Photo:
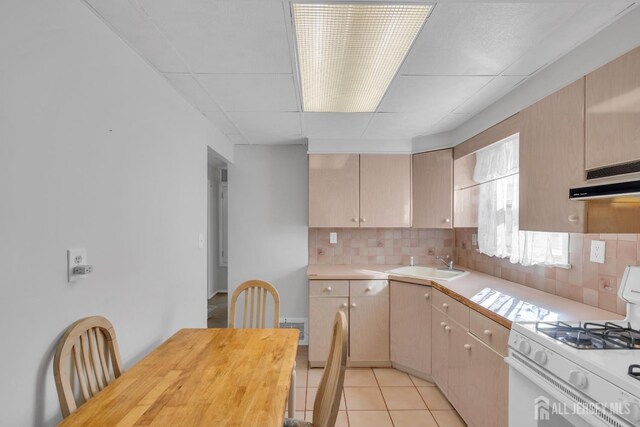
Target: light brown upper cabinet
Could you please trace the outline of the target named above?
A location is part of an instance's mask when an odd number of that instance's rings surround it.
[[[640,48],[637,48],[587,75],[586,80],[586,169],[588,170],[640,160]]]
[[[309,156],[309,227],[359,227],[359,154],[314,154]]]
[[[411,227],[411,155],[389,155],[361,154],[360,159],[360,227]]]
[[[584,92],[585,78],[581,79],[550,95],[521,112],[520,155],[520,216],[519,221],[521,230],[557,232],[584,232],[586,228],[586,208],[584,202],[569,201],[569,188],[584,183]]]
[[[413,178],[412,183],[413,203],[413,227],[420,228],[453,228],[453,149],[441,150],[413,155]]]
[[[409,227],[411,223],[411,155],[404,155],[310,154],[309,159],[309,227]]]

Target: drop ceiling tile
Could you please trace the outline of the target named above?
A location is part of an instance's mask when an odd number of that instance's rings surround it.
[[[285,74],[200,74],[196,76],[205,88],[212,96],[220,106],[223,111],[299,111],[293,76]]]
[[[161,72],[188,72],[188,68],[179,56],[153,24],[142,10],[129,0],[85,0],[89,5],[135,50]]]
[[[306,136],[313,138],[360,138],[365,130],[374,113],[304,113],[303,120]]]
[[[434,112],[430,113],[422,112],[416,113],[375,113],[371,121],[363,135],[363,138],[375,139],[388,138],[392,139],[407,138],[412,138],[416,136],[426,134],[432,126],[444,117],[446,113],[440,113]]]
[[[192,76],[191,74],[175,73],[167,73],[163,75],[170,83],[175,88],[193,105],[202,112],[211,111],[220,111],[220,109],[207,93]]]
[[[215,1],[195,0],[186,2],[171,0],[138,0],[170,42],[190,66],[192,71],[198,73],[292,73],[292,67],[284,6],[282,2],[258,0],[221,0]]]
[[[300,113],[294,112],[228,112],[228,116],[246,139],[253,144],[278,144],[295,143],[301,141],[304,137],[301,130]]]
[[[220,132],[226,135],[235,134],[239,134],[238,130],[235,126],[227,117],[225,113],[221,112],[206,112],[205,115],[214,125]]]
[[[498,75],[540,41],[580,8],[583,3],[575,2],[533,2],[511,3],[439,2],[413,46],[401,70],[401,74],[428,75]]]
[[[433,125],[429,127],[429,128],[426,134],[435,134],[452,130],[459,126],[465,122],[473,116],[471,114],[463,113],[450,113],[442,119]]]
[[[380,105],[378,111],[383,112],[400,112],[437,111],[446,114],[464,102],[484,86],[491,81],[493,77],[483,76],[401,76],[396,77]]]
[[[606,2],[591,2],[585,5],[560,26],[558,30],[546,36],[538,45],[532,48],[524,55],[508,67],[502,74],[506,75],[528,75],[553,62],[585,40],[592,36],[604,26],[611,22],[617,15],[633,4],[627,1],[608,1]]]
[[[508,93],[516,86],[523,81],[526,77],[520,76],[499,76],[491,80],[488,84],[484,86],[470,98],[455,109],[453,113],[471,114],[475,114],[479,112]]]

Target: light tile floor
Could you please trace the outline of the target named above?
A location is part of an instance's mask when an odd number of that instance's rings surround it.
[[[461,427],[467,426],[434,384],[394,369],[348,368],[345,375],[344,390],[337,420],[336,427]],[[300,346],[298,351],[296,373],[297,377],[296,402],[296,418],[311,421],[314,401],[323,370],[308,367],[308,358],[307,347]]]

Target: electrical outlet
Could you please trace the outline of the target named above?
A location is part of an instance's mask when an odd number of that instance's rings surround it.
[[[330,244],[337,244],[337,232],[330,232]]]
[[[88,265],[87,256],[87,252],[86,248],[76,248],[72,249],[68,249],[67,254],[68,283],[74,282],[85,277],[82,275],[74,274],[74,268],[84,265]]]
[[[591,243],[590,261],[596,263],[604,264],[605,260],[605,241],[601,241],[593,240]]]
[[[472,237],[472,246],[476,246],[478,245],[477,238],[477,234],[473,233],[471,237]]]

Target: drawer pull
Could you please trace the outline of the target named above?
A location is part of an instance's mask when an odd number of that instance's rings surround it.
[[[430,296],[427,292],[424,296],[426,300],[427,298],[427,301],[430,297]]]
[[[326,288],[327,293],[328,292],[332,292],[332,287],[330,286]]]
[[[352,303],[351,306],[353,308],[357,307],[356,306],[356,303]]]
[[[492,336],[492,331],[488,329],[485,329],[483,332],[484,335],[489,337]]]
[[[445,326],[445,331],[449,332],[451,331],[451,327],[449,326]]]
[[[372,287],[368,287],[364,290],[367,292],[368,292],[372,291]]]
[[[447,303],[443,303],[442,306],[445,310],[448,308],[448,304]]]
[[[472,346],[469,344],[464,344],[464,348],[469,351],[470,349],[471,351]]]

